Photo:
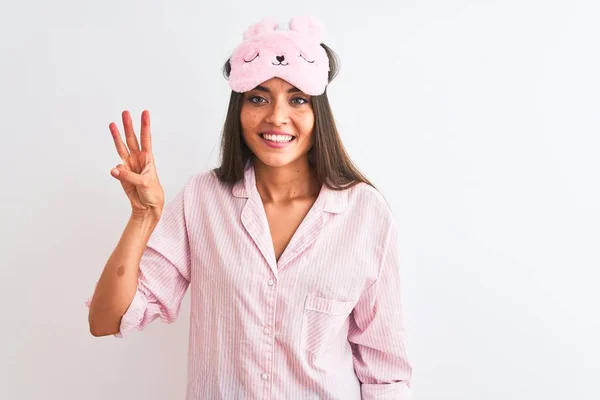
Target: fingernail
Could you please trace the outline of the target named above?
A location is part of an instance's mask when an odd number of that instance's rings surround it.
[[[111,170],[111,172],[114,176],[118,176],[120,172],[118,169],[115,168]]]

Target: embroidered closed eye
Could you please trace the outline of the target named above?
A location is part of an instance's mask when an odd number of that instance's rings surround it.
[[[301,52],[299,55],[299,57],[301,57],[306,61],[309,63],[313,63],[316,61],[312,60],[314,61],[310,61],[303,56]]]
[[[246,60],[244,57],[244,62],[248,63],[251,62],[258,57],[259,57],[259,53],[255,53],[257,54],[250,60]]]

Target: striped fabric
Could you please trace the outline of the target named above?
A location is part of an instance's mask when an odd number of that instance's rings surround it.
[[[137,292],[123,318],[117,337],[124,337],[134,329],[141,330],[158,317],[164,322],[173,323],[178,315],[182,298],[189,286],[191,290],[187,400],[198,399],[411,399],[411,365],[407,356],[401,299],[401,283],[396,224],[392,213],[380,192],[363,183],[343,191],[333,191],[323,185],[321,192],[280,258],[276,261],[266,214],[256,184],[253,165],[248,162],[244,179],[232,186],[222,185],[211,170],[193,175],[167,205],[142,257]]]

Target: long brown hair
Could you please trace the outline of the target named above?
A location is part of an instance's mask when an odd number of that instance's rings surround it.
[[[315,142],[308,154],[309,163],[315,170],[320,184],[324,184],[331,189],[336,190],[346,189],[362,182],[375,187],[358,169],[351,160],[340,138],[326,92],[322,94],[311,98],[315,121],[314,128]],[[243,178],[245,164],[253,154],[243,140],[240,117],[244,94],[232,91],[230,97],[228,109],[222,133],[220,157],[221,165],[213,170],[221,182],[234,183]],[[321,43],[328,56],[330,69],[328,79],[330,83],[339,71],[339,59],[332,49]],[[223,65],[223,74],[228,80],[231,69],[230,60]]]

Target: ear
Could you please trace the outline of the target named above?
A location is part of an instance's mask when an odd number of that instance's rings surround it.
[[[323,23],[319,20],[314,17],[308,16],[298,16],[292,18],[289,22],[289,26],[290,30],[295,31],[302,34],[310,37],[318,43],[322,43],[325,35],[325,29]]]
[[[245,39],[264,33],[276,30],[279,25],[274,19],[270,18],[266,18],[251,26],[244,32],[243,37]]]

